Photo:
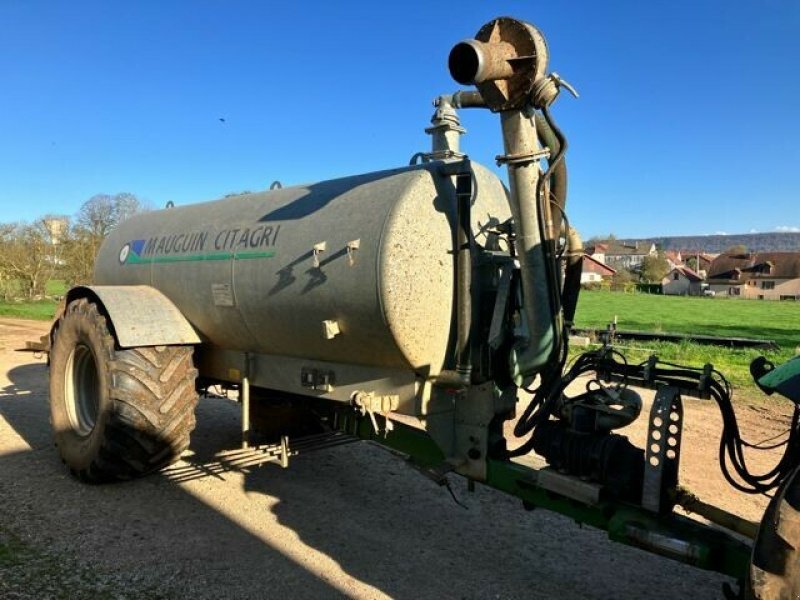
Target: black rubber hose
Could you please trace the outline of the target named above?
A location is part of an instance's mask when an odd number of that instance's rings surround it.
[[[474,241],[472,237],[471,220],[472,178],[469,161],[465,161],[465,172],[459,173],[456,177],[457,221],[456,242],[456,253],[457,314],[457,338],[456,351],[457,355],[456,370],[467,385],[470,381],[472,367],[471,354],[471,343],[473,303],[472,290],[472,258]]]
[[[567,189],[567,173],[566,162],[562,159],[555,165],[550,176],[550,192],[560,210],[558,216],[554,216],[554,226],[555,231],[559,231],[561,226],[561,215],[565,212]],[[552,159],[561,153],[561,144],[557,136],[544,116],[537,112],[534,117],[537,135],[541,144],[546,147],[550,148],[550,155]]]

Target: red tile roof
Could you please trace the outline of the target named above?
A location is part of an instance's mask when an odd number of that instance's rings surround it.
[[[708,278],[720,280],[736,280],[741,277],[749,279],[756,278],[768,278],[787,279],[800,278],[800,252],[763,252],[761,253],[735,254],[722,254],[715,258],[709,269]]]
[[[703,281],[702,277],[694,271],[688,267],[684,266],[676,266],[672,271],[677,271],[683,274],[690,281],[695,282],[699,282]]]
[[[589,255],[585,254],[584,253],[582,270],[585,272],[590,272],[612,277],[617,271]]]

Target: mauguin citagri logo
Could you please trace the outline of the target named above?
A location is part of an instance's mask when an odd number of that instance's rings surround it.
[[[121,249],[119,253],[119,262],[122,264],[126,264],[129,260],[132,262],[137,262],[145,245],[145,240],[135,240],[125,244]]]
[[[224,260],[239,260],[274,257],[276,253],[272,248],[276,243],[281,226],[259,224],[251,228],[226,229],[212,234],[206,231],[171,234],[145,239],[132,240],[124,244],[119,250],[119,262],[123,265]]]

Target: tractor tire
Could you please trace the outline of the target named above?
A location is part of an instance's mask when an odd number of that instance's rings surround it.
[[[197,372],[193,364],[193,348],[189,346],[164,346],[117,349],[106,318],[95,304],[84,298],[70,303],[57,323],[50,355],[50,410],[55,442],[63,461],[74,475],[83,481],[96,483],[131,479],[160,469],[176,461],[187,447],[195,422],[194,410],[198,399],[195,384]]]
[[[797,468],[780,486],[766,509],[754,547],[747,582],[747,597],[762,600],[795,599],[800,598],[800,468]]]

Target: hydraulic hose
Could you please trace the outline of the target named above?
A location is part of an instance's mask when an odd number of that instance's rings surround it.
[[[559,215],[554,218],[554,230],[559,232],[561,218],[565,211],[567,190],[567,173],[566,162],[562,159],[557,162],[551,170],[550,181],[550,193],[559,210]],[[549,148],[551,153],[551,159],[563,155],[561,150],[562,144],[555,132],[543,115],[537,112],[534,117],[537,135],[541,144]]]
[[[472,177],[469,161],[464,161],[465,172],[459,173],[456,177],[457,223],[456,241],[457,255],[456,261],[457,273],[456,281],[458,301],[457,306],[457,341],[456,350],[457,354],[456,367],[457,372],[466,385],[470,383],[472,367],[471,352],[471,337],[473,317],[472,277],[474,240],[472,236],[471,221]]]

